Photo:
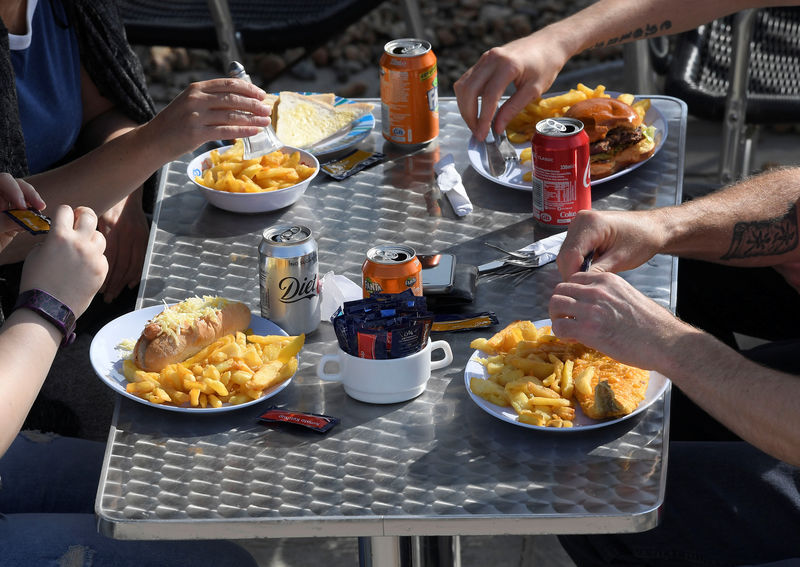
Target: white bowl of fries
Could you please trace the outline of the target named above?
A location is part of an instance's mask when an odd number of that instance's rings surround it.
[[[224,210],[241,213],[260,213],[284,208],[296,202],[303,194],[319,172],[320,165],[315,156],[304,150],[287,146],[275,152],[249,160],[243,160],[243,145],[238,139],[235,144],[208,151],[194,157],[187,167],[187,176],[201,191],[209,203]]]

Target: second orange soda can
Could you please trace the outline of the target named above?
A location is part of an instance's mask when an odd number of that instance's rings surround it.
[[[362,266],[362,289],[364,298],[380,293],[388,293],[392,294],[401,293],[410,288],[416,296],[423,296],[421,269],[422,271],[422,266],[413,248],[405,244],[377,245],[367,251],[366,258]]]

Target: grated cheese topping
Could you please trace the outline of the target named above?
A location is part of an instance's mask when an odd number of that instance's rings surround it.
[[[160,334],[167,334],[177,339],[179,333],[182,328],[191,328],[195,327],[199,319],[208,317],[212,321],[218,320],[218,311],[228,304],[228,300],[214,296],[202,296],[189,298],[175,305],[167,307],[151,321],[160,327]]]

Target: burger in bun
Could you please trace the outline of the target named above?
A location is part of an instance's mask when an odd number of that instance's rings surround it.
[[[642,125],[642,118],[630,105],[613,98],[590,98],[572,105],[564,115],[580,120],[589,138],[590,148],[590,175],[593,180],[600,179],[646,159],[654,153],[655,145],[653,137],[655,128]]]

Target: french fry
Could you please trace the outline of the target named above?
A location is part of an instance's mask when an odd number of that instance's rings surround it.
[[[137,368],[131,359],[123,360],[122,370],[127,381],[126,391],[157,404],[197,407],[220,407],[225,403],[236,405],[261,397],[266,391],[294,375],[298,367],[297,356],[304,343],[305,336],[263,336],[239,333],[224,336],[185,361],[167,366],[160,372],[146,372]]]
[[[575,88],[563,94],[532,100],[515,116],[510,120],[506,128],[506,133],[509,141],[515,144],[529,143],[533,137],[536,124],[543,119],[563,116],[574,103],[591,98],[610,98],[605,86],[601,84],[593,88],[579,82]],[[617,98],[633,107],[643,119],[650,104],[650,99],[636,101],[634,95],[629,93],[621,93]],[[524,154],[520,156],[520,163],[527,163],[531,161],[531,154]],[[522,177],[524,181],[532,181],[532,171],[525,171]]]
[[[472,377],[470,381],[470,388],[472,392],[490,402],[500,406],[509,406],[510,404],[507,399],[504,388],[493,382],[493,381]]]
[[[596,374],[625,373],[634,370],[580,344],[563,342],[553,335],[550,327],[533,328],[530,322],[516,321],[487,339],[474,339],[470,345],[492,354],[477,359],[486,369],[486,378],[471,377],[469,387],[474,394],[496,405],[514,408],[519,422],[544,427],[573,427],[579,398],[584,404],[583,396],[595,396],[593,384]]]
[[[300,152],[285,153],[281,151],[276,151],[256,159],[243,160],[243,143],[241,139],[237,139],[233,146],[222,154],[214,149],[209,155],[211,166],[203,170],[201,175],[194,177],[197,183],[216,190],[238,193],[251,193],[276,190],[294,185],[309,178],[317,169],[300,163]]]

